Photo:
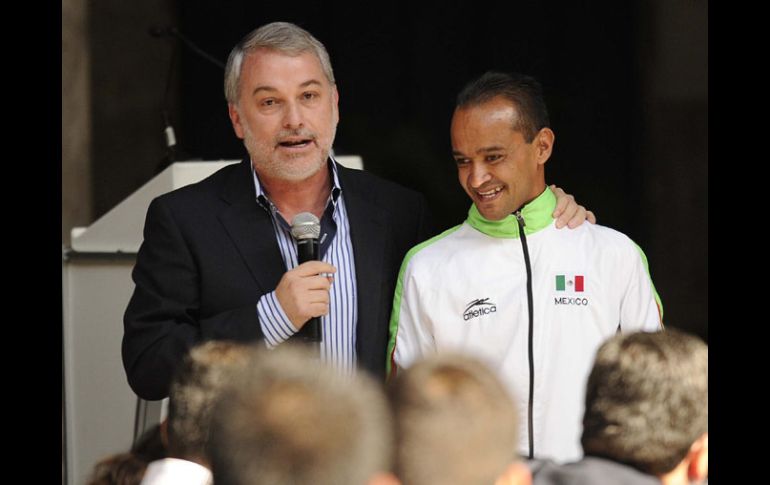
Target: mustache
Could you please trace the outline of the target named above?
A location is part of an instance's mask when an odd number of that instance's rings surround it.
[[[499,186],[504,186],[504,184],[502,184],[496,181],[492,182],[487,182],[478,187],[472,187],[471,185],[471,189],[478,192],[486,192]]]
[[[291,130],[283,130],[278,133],[275,138],[276,143],[280,142],[288,138],[299,138],[310,139],[314,140],[317,138],[316,133],[308,129],[293,129]]]

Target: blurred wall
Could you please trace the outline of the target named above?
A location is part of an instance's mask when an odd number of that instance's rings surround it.
[[[91,180],[90,79],[90,58],[87,3],[85,0],[62,0],[62,243],[69,244],[70,227],[86,225],[92,222]]]
[[[140,0],[128,2],[115,0],[100,0],[89,3],[90,28],[91,80],[92,138],[91,151],[92,165],[93,217],[98,218],[152,177],[158,165],[166,155],[162,110],[165,103],[173,113],[178,90],[173,87],[179,82],[178,64],[172,65],[172,51],[175,44],[170,38],[154,38],[149,33],[150,27],[175,25],[176,5],[172,0]],[[164,104],[165,87],[171,74],[170,96]]]

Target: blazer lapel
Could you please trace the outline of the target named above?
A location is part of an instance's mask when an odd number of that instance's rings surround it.
[[[244,260],[254,279],[265,293],[274,290],[286,269],[277,244],[274,229],[269,214],[257,204],[249,160],[244,160],[226,182],[221,197],[229,204],[219,215],[220,219]]]
[[[383,301],[381,282],[386,255],[387,244],[389,244],[386,215],[385,211],[371,200],[371,194],[366,193],[352,181],[345,168],[337,165],[346,209],[348,214],[355,264],[358,306],[357,338],[357,350],[359,356],[371,349],[371,345],[377,345],[377,335],[383,331],[379,328],[384,303],[390,308],[390,301]]]

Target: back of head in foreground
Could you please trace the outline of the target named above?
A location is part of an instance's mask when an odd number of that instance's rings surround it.
[[[148,463],[165,458],[167,453],[164,441],[161,435],[161,424],[156,424],[143,433],[132,446],[129,452],[120,453],[109,455],[95,464],[91,474],[85,483],[89,485],[135,485],[142,482]]]
[[[205,449],[208,440],[213,411],[215,404],[221,393],[227,385],[236,369],[246,364],[249,355],[254,351],[253,347],[231,341],[208,341],[191,348],[176,371],[170,387],[167,427],[168,431],[168,452],[170,457],[193,461],[208,467]]]
[[[396,422],[396,474],[403,483],[411,485],[426,485],[431,484],[456,485],[528,484],[531,480],[530,472],[517,456],[517,436],[518,420],[514,402],[500,381],[487,366],[472,358],[453,354],[441,354],[419,361],[399,374],[388,391]]]
[[[599,348],[587,385],[582,444],[586,455],[602,457],[631,466],[645,473],[659,477],[666,484],[683,483],[706,478],[708,466],[708,346],[696,337],[674,329],[661,332],[624,334],[612,337]]]
[[[392,483],[392,478],[388,473],[391,464],[392,444],[391,418],[383,392],[373,380],[362,372],[352,377],[342,375],[310,354],[305,347],[285,344],[274,350],[257,352],[253,360],[233,381],[233,385],[220,401],[212,427],[210,450],[214,480],[217,485],[292,484],[330,485]]]

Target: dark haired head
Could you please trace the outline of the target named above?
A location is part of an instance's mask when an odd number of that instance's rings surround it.
[[[481,105],[497,97],[502,97],[514,105],[519,115],[515,122],[513,129],[522,133],[527,143],[531,143],[536,135],[541,129],[550,125],[548,114],[540,83],[535,79],[526,75],[515,73],[503,73],[490,71],[467,84],[457,96],[456,110]]]

